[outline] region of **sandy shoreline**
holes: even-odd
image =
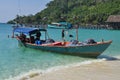
[[[68,68],[55,71],[39,75],[40,76],[36,76],[28,80],[120,80],[120,60],[115,60],[113,61],[104,61],[96,63],[92,63],[92,64],[85,65],[74,67],[72,67]]]

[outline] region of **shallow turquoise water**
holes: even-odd
[[[38,50],[31,49],[18,46],[17,40],[11,38],[9,37],[8,39],[8,35],[11,36],[12,32],[12,30],[11,25],[5,24],[0,24],[0,80],[9,79],[7,78],[18,76],[18,75],[26,73],[32,70],[44,70],[48,69],[52,67],[64,65],[81,62],[85,61],[89,61],[94,59],[86,58],[84,58],[76,56],[65,55],[57,54],[49,52],[45,52]],[[102,39],[107,40],[113,40],[113,42],[111,45],[102,55],[104,55],[118,57],[120,56],[120,47],[119,42],[120,44],[120,39],[119,34],[120,36],[120,31],[108,30],[91,30],[79,29],[79,39],[80,41],[84,41],[90,38],[92,38],[96,40],[97,41],[101,41]],[[61,30],[55,29],[49,29],[48,32],[50,35],[50,37],[56,40],[61,40]],[[75,39],[75,30],[71,30],[68,32],[66,32],[66,40],[70,39],[69,38],[69,33],[73,34],[73,35]]]

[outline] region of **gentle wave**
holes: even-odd
[[[52,67],[46,70],[35,70],[35,69],[28,71],[30,72],[24,73],[23,73],[15,77],[10,76],[8,79],[4,79],[7,80],[27,80],[36,76],[40,75],[51,72],[59,70],[68,68],[73,67],[75,67],[83,65],[88,65],[89,64],[101,62],[107,60],[105,59],[98,59],[96,60],[86,61],[78,63],[71,64],[63,66],[60,66]]]

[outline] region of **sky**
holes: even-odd
[[[28,15],[33,14],[33,15],[37,13],[38,12],[39,12],[44,9],[46,8],[46,4],[50,2],[52,0],[0,0],[0,22],[5,23],[10,20],[14,19],[15,18],[17,14],[22,16],[23,15]]]

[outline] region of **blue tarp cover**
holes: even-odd
[[[26,34],[32,34],[30,33],[40,30],[37,28],[29,28],[17,27],[19,28],[15,28],[14,31],[15,32]]]

